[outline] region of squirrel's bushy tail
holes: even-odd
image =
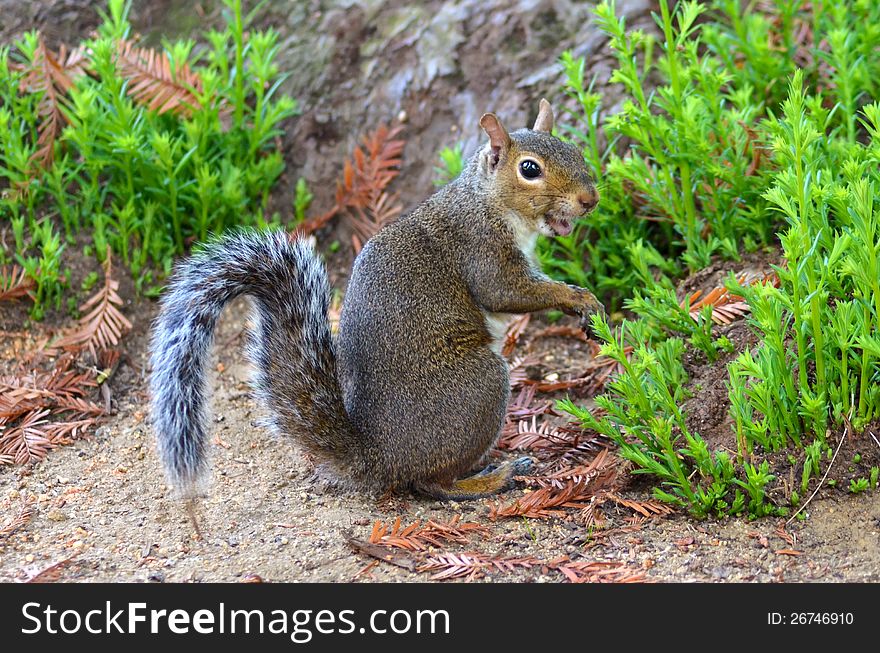
[[[348,476],[363,477],[362,445],[346,414],[337,377],[335,350],[328,321],[329,285],[325,269],[307,240],[293,239],[282,231],[263,233],[243,231],[211,241],[203,249],[179,265],[165,295],[161,312],[154,327],[151,345],[152,416],[160,455],[170,481],[183,496],[193,496],[206,473],[207,393],[205,373],[217,319],[226,303],[241,294],[249,294],[255,301],[254,325],[248,350],[256,369],[253,381],[257,396],[265,403],[274,426],[280,433],[294,433],[307,450]]]

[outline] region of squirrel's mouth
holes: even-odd
[[[545,222],[557,236],[567,236],[573,231],[573,222],[571,219],[549,216],[545,216]]]

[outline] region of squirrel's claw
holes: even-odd
[[[506,462],[501,465],[505,470],[507,475],[507,482],[502,491],[512,489],[517,486],[517,482],[516,477],[532,475],[535,471],[536,467],[536,460],[528,456],[523,456],[514,460]]]
[[[536,465],[535,460],[528,456],[523,456],[511,462],[512,468],[512,476],[528,476],[534,472]]]
[[[608,316],[604,308],[600,303],[596,307],[584,313],[579,320],[580,329],[589,337],[593,336],[592,315]]]
[[[592,293],[584,289],[577,289],[582,293],[583,303],[573,312],[578,316],[580,329],[589,337],[593,334],[591,317],[594,315],[608,316],[604,307]]]

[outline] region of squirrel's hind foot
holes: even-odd
[[[491,496],[512,489],[516,484],[515,477],[531,474],[536,464],[532,458],[525,456],[512,461],[507,461],[499,465],[490,465],[481,471],[467,478],[456,480],[448,487],[437,484],[425,484],[415,487],[418,493],[440,500],[471,500]]]

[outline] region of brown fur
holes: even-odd
[[[509,396],[507,363],[491,349],[493,338],[486,325],[486,313],[522,313],[554,307],[585,318],[602,307],[589,291],[549,280],[517,243],[516,230],[535,232],[547,211],[572,218],[585,212],[580,197],[596,198],[595,188],[578,150],[545,133],[525,129],[508,136],[495,116],[484,120],[491,143],[473,157],[460,177],[428,199],[412,213],[385,228],[370,241],[356,260],[341,317],[337,352],[347,412],[356,430],[370,433],[373,441],[382,444],[373,451],[375,469],[384,457],[384,485],[414,485],[424,490],[447,488],[476,465],[498,438]],[[485,494],[508,486],[510,468],[458,485],[458,494]],[[520,179],[514,165],[524,156],[534,157],[546,170],[546,180],[539,185]]]

